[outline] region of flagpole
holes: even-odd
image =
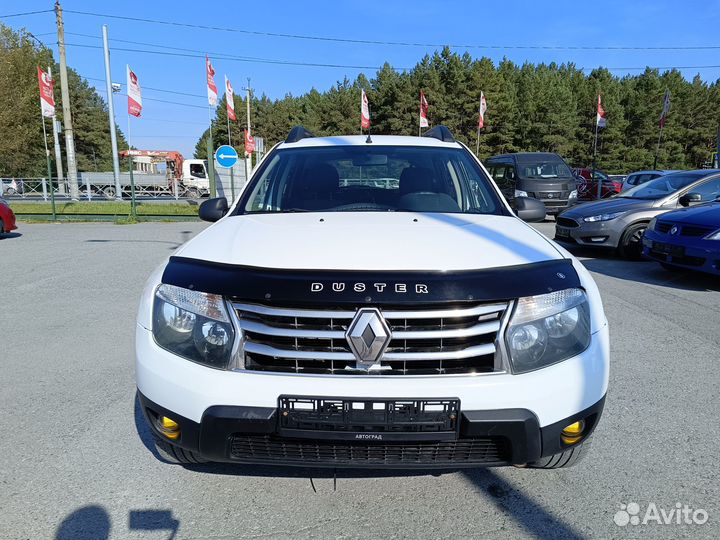
[[[130,214],[132,218],[136,218],[136,212],[135,189],[133,170],[133,158],[131,154],[130,132],[131,122],[131,115],[128,110],[127,122],[128,128],[128,150],[129,166],[129,170],[131,193],[131,210]],[[115,196],[122,198],[122,193],[120,193]]]
[[[664,123],[662,124],[660,128],[658,140],[656,147],[656,150],[654,158],[653,169],[657,170],[658,157],[660,145],[661,143],[661,139],[664,127]]]
[[[479,157],[479,146],[480,132],[480,128],[478,127],[477,131],[476,150],[476,157],[480,158]]]
[[[597,148],[598,130],[598,126],[597,115],[596,117],[595,134],[594,139],[593,160],[592,169],[591,180],[595,180],[596,174],[596,162]],[[597,199],[601,199],[601,181],[598,179]]]
[[[54,191],[52,179],[52,170],[51,166],[50,153],[48,148],[47,137],[45,122],[45,118],[42,112],[42,107],[41,109],[41,118],[43,129],[44,140],[48,175],[49,187],[50,191],[51,203],[52,217],[53,221],[56,221],[56,209],[55,204]]]
[[[421,136],[421,132],[422,112],[422,92],[421,90],[419,101],[419,114],[418,119],[419,123],[418,128],[418,136],[420,137]]]

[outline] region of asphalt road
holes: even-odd
[[[163,463],[151,452],[149,434],[134,404],[133,342],[136,306],[146,275],[180,244],[205,227],[200,223],[150,223],[131,226],[104,224],[20,225],[19,234],[0,239],[0,382],[0,538],[55,538],[218,539],[270,537],[452,538],[457,537],[520,538],[637,538],[720,537],[720,495],[718,466],[720,362],[720,282],[712,278],[683,273],[671,275],[652,262],[627,262],[596,253],[580,253],[600,286],[611,328],[612,369],[609,395],[589,459],[576,468],[554,471],[503,468],[441,473],[339,472],[335,491],[331,471],[216,465],[188,469]],[[638,503],[641,519],[651,502],[667,514],[679,504],[706,511],[710,519],[704,525],[615,524],[616,513],[629,503]],[[550,234],[552,222],[538,227]]]

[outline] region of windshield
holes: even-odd
[[[657,200],[673,193],[700,179],[698,175],[680,174],[674,174],[663,176],[634,187],[622,193],[619,197],[625,198],[646,199]]]
[[[524,159],[518,158],[518,174],[520,178],[527,179],[565,178],[569,179],[573,178],[570,168],[562,161],[556,158],[540,158]]]
[[[461,148],[374,146],[361,146],[310,147],[278,150],[264,162],[239,206],[239,213],[329,212],[336,211],[394,211],[501,214],[505,211],[489,180],[475,161]]]

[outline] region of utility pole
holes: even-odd
[[[247,128],[246,141],[251,135],[251,128],[250,107],[251,93],[250,78],[247,78],[246,97]],[[246,184],[249,180],[252,172],[252,155],[246,152]]]
[[[108,41],[108,30],[107,25],[102,25],[105,67],[106,87],[108,99],[108,110],[109,124],[113,162],[113,170],[117,200],[122,200],[122,192],[120,182],[120,171],[114,110],[114,95],[111,78],[110,55]]]
[[[65,187],[64,182],[64,177],[62,161],[62,157],[58,134],[60,133],[60,122],[53,115],[52,121],[53,125],[52,129],[56,167],[56,172],[59,192],[64,192]],[[51,66],[48,66],[48,76],[52,81],[52,75]]]
[[[60,72],[61,90],[66,147],[68,171],[68,180],[70,192],[70,196],[72,200],[79,200],[78,179],[78,175],[71,114],[70,101],[67,72],[67,68],[62,10],[59,0],[56,0],[55,7],[60,63]]]

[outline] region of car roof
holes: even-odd
[[[634,171],[628,174],[627,176],[639,174],[657,173],[662,174],[668,174],[678,172],[685,172],[680,170],[674,169],[676,170],[644,170]]]
[[[688,170],[674,171],[666,176],[677,176],[681,175],[686,176],[695,176],[699,179],[714,175],[720,174],[720,169],[702,169],[698,170]]]
[[[545,158],[550,157],[563,159],[559,155],[555,153],[545,152],[515,152],[517,153],[512,153],[496,155],[486,158],[489,160],[494,159],[505,158],[528,157],[532,157]]]
[[[461,148],[462,146],[456,142],[445,142],[433,137],[402,136],[388,135],[370,135],[371,142],[367,142],[369,135],[351,135],[347,136],[315,137],[309,137],[290,143],[284,142],[278,145],[278,149],[345,146],[366,146],[369,148],[375,146],[403,146],[449,148]]]

